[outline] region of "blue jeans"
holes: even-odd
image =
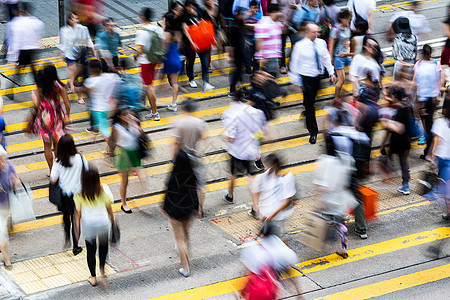
[[[450,179],[450,159],[446,159],[439,157],[438,158],[438,176],[445,181],[449,181]]]

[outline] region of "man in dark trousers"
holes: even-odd
[[[336,80],[336,76],[326,44],[324,40],[317,38],[321,34],[321,30],[319,26],[313,23],[307,23],[305,30],[305,38],[295,44],[291,55],[290,70],[289,74],[292,83],[300,88],[303,93],[306,122],[306,126],[310,136],[309,142],[312,144],[316,143],[318,128],[315,116],[315,99],[320,86],[320,77],[326,69],[330,75],[330,83],[335,84]]]

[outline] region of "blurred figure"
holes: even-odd
[[[338,16],[340,12],[340,8],[335,5],[336,0],[322,0],[322,5],[320,9],[320,23],[318,24],[327,24],[330,28],[335,25],[338,24]]]
[[[295,179],[291,172],[284,176],[280,173],[282,167],[282,163],[280,158],[276,154],[272,153],[266,157],[266,163],[267,167],[264,173],[256,176],[253,181],[251,186],[251,190],[253,206],[249,213],[250,216],[263,221],[271,221],[275,228],[276,233],[280,238],[284,236],[286,219],[293,213],[293,198],[296,194]]]
[[[37,112],[34,125],[33,132],[38,135],[43,140],[44,146],[44,154],[51,173],[53,163],[53,157],[52,148],[56,155],[58,141],[65,133],[66,124],[71,122],[70,116],[71,110],[70,104],[64,84],[59,80],[56,69],[54,65],[47,65],[44,69],[38,72],[37,77],[37,88],[32,95],[32,100]],[[65,113],[61,105],[61,99],[65,107]]]
[[[208,49],[201,52],[198,51],[198,48],[193,41],[188,31],[188,26],[195,25],[202,20],[210,20],[209,16],[203,9],[199,8],[195,0],[187,0],[185,3],[185,8],[183,24],[183,41],[186,59],[186,74],[189,80],[189,84],[191,88],[196,88],[197,84],[194,79],[194,64],[196,55],[197,53],[200,60],[203,84],[204,91],[210,92],[214,90],[214,86],[209,83],[208,60]]]
[[[257,0],[253,0],[249,2],[249,15],[245,17],[244,22],[245,28],[244,32],[245,40],[245,65],[247,74],[251,74],[259,69],[259,66],[255,58],[255,54],[256,50],[255,45],[256,41],[255,36],[255,27],[259,20],[261,19],[262,15],[259,11],[260,6],[259,6]]]
[[[95,39],[97,32],[99,26],[104,18],[102,15],[104,14],[104,5],[105,1],[97,0],[71,0],[71,10],[77,14],[80,18],[82,25],[88,28],[91,39]]]
[[[405,101],[407,101],[413,105],[413,107],[416,101],[417,91],[417,85],[414,81],[414,70],[409,67],[410,66],[404,65],[399,68],[399,69],[396,74],[395,78],[396,79],[392,81],[392,86],[400,87],[404,89],[406,98]]]
[[[17,3],[18,15],[10,21],[7,25],[8,53],[7,58],[8,62],[14,64],[16,69],[15,70],[16,75],[20,74],[19,68],[29,66],[31,67],[33,74],[33,79],[36,80],[36,75],[35,68],[32,62],[35,57],[35,52],[41,45],[40,41],[43,37],[44,23],[35,17],[31,16],[29,13],[29,5],[26,1]]]
[[[412,70],[414,66],[416,58],[417,52],[417,37],[411,33],[411,29],[409,25],[409,20],[404,17],[398,17],[394,22],[392,26],[394,33],[398,35],[394,40],[392,51],[393,57],[396,61],[394,65],[394,71],[393,80],[395,80],[398,72],[401,67],[407,67]]]
[[[398,154],[402,175],[402,185],[397,190],[405,195],[409,195],[410,193],[409,185],[410,175],[408,159],[409,152],[411,148],[410,131],[411,124],[410,123],[410,107],[403,102],[406,96],[404,90],[399,87],[392,87],[389,92],[389,100],[391,104],[390,106],[395,109],[392,119],[383,118],[379,121],[385,126],[388,131],[386,133],[391,135],[389,152],[389,158],[394,154]],[[380,148],[384,149],[384,144],[382,144]]]
[[[69,78],[68,83],[69,89],[69,93],[75,92],[75,81],[77,81],[80,74],[81,74],[85,80],[89,75],[87,71],[88,59],[88,49],[92,51],[93,56],[97,58],[97,54],[92,41],[89,35],[88,29],[84,26],[80,25],[80,19],[75,13],[72,12],[67,15],[66,23],[68,24],[60,29],[60,43],[58,47],[61,51],[69,70]],[[81,95],[81,92],[78,92],[78,103],[83,104],[85,103]]]
[[[235,180],[238,174],[244,174],[251,184],[250,164],[254,161],[260,159],[259,139],[254,138],[260,133],[266,131],[267,121],[262,111],[243,103],[243,93],[238,92],[235,98],[233,96],[233,101],[227,109],[222,113],[222,120],[224,127],[223,135],[226,145],[226,150],[230,155],[230,172],[228,193],[222,197],[227,204],[234,204],[234,186]]]
[[[106,62],[98,60],[91,60],[89,63],[89,68],[92,75],[90,78],[86,79],[83,86],[79,90],[86,92],[90,95],[90,99],[91,103],[90,108],[94,123],[93,127],[98,129],[101,134],[105,139],[107,145],[107,149],[104,153],[105,155],[112,156],[110,140],[111,133],[110,129],[109,118],[114,107],[116,107],[115,99],[113,98],[116,88],[120,81],[120,77],[114,73],[104,73],[107,69]]]
[[[280,106],[279,102],[274,101],[274,99],[282,95],[279,87],[273,76],[266,72],[261,70],[258,70],[253,74],[251,84],[251,89],[247,91],[245,96],[249,102],[250,100],[252,106],[264,112],[267,121],[275,120],[275,115],[274,110]]]
[[[303,92],[306,122],[306,127],[310,135],[309,143],[315,144],[317,139],[318,129],[315,113],[315,99],[320,88],[320,77],[326,69],[330,75],[330,83],[334,84],[336,80],[335,72],[331,60],[325,41],[317,37],[320,35],[320,29],[318,25],[312,23],[308,23],[305,28],[305,38],[295,44],[291,55],[290,70],[290,79],[293,84],[300,88]]]
[[[141,68],[141,75],[143,82],[147,89],[147,97],[152,111],[146,115],[146,118],[156,121],[160,121],[160,116],[157,110],[156,99],[153,83],[156,71],[156,66],[161,62],[150,62],[147,55],[152,46],[152,42],[156,43],[158,38],[163,42],[164,36],[162,28],[156,25],[150,23],[153,16],[153,10],[149,8],[143,8],[139,15],[140,20],[143,24],[142,29],[139,29],[136,33],[136,44],[140,46],[138,52],[134,55],[134,59],[138,62]]]
[[[335,253],[345,259],[348,258],[347,248],[348,232],[344,217],[348,212],[358,204],[354,197],[350,191],[351,175],[354,170],[354,160],[349,152],[337,150],[342,147],[352,147],[352,140],[348,145],[348,138],[344,136],[340,136],[329,134],[326,140],[326,155],[321,155],[318,159],[318,167],[315,172],[313,183],[316,185],[319,196],[319,201],[317,210],[328,219],[334,221],[341,240],[341,249]],[[338,128],[343,123],[338,123]],[[338,122],[344,122],[340,118]],[[337,147],[335,143],[341,143]]]
[[[4,97],[2,96],[0,96],[0,144],[5,150],[6,148],[6,141],[5,137],[4,132],[6,128],[6,123],[3,115],[4,107],[4,103],[3,101]]]
[[[201,141],[204,137],[204,133],[206,130],[207,126],[206,122],[199,118],[194,117],[193,114],[197,108],[192,100],[184,100],[182,108],[182,114],[176,121],[174,125],[174,135],[175,139],[174,146],[174,152],[173,157],[176,158],[179,151],[183,151],[188,157],[196,179],[199,207],[198,209],[203,218],[203,206],[204,196],[202,190],[204,185],[203,174],[201,163],[201,158],[203,154],[201,147]]]
[[[5,149],[0,146],[0,184],[2,188],[0,190],[0,248],[3,258],[4,262],[4,266],[6,270],[12,270],[12,264],[8,252],[8,245],[9,241],[8,236],[8,228],[9,206],[9,194],[13,189],[15,185],[19,185],[20,181],[14,168],[12,164],[8,161],[7,157],[7,153]]]
[[[102,21],[102,23],[104,30],[98,32],[95,41],[98,48],[101,54],[101,56],[106,62],[110,70],[115,70],[115,68],[119,66],[118,48],[122,46],[120,35],[115,29],[116,25],[112,18],[107,18]]]
[[[204,10],[205,14],[209,17],[214,27],[215,37],[215,45],[217,49],[217,53],[220,58],[224,52],[224,45],[228,42],[226,37],[222,29],[222,24],[219,11],[219,6],[217,5],[215,0],[203,0]],[[211,49],[208,52],[208,72],[210,73],[212,72]],[[223,65],[222,60],[218,59],[218,69],[223,72]]]
[[[21,0],[1,0],[0,2],[3,3],[4,6],[7,12],[8,21],[11,21],[18,13],[18,2]]]
[[[411,29],[411,33],[417,37],[417,40],[426,38],[431,31],[430,25],[428,21],[424,15],[420,14],[420,1],[411,1],[410,5],[409,10],[403,10],[395,14],[390,18],[389,22],[390,22],[389,26],[387,30],[387,36],[389,41],[391,41],[395,38],[394,23],[399,17],[406,17],[409,21]]]
[[[433,161],[437,161],[438,171],[438,175],[445,183],[445,188],[444,199],[447,206],[446,211],[442,216],[443,219],[450,220],[450,91],[447,87],[447,97],[444,103],[442,113],[444,116],[435,120],[432,129],[434,135],[434,139],[430,157],[429,158]]]
[[[84,170],[88,170],[88,163],[77,151],[74,141],[71,135],[67,134],[60,138],[57,147],[55,162],[50,175],[50,179],[53,184],[59,184],[62,191],[62,197],[61,201],[62,207],[58,208],[63,212],[63,217],[65,236],[65,248],[70,247],[70,238],[72,230],[73,254],[76,255],[82,252],[82,248],[78,246],[78,240],[75,234],[74,207],[75,209],[73,196],[81,191],[81,178]]]
[[[289,281],[294,285],[299,299],[304,299],[299,283],[297,278],[286,276],[292,268],[298,269],[294,267],[298,262],[298,258],[295,252],[286,245],[276,234],[277,228],[269,221],[265,221],[263,225],[256,241],[249,241],[242,250],[240,259],[247,269],[248,279],[240,295],[245,299],[277,299],[281,298],[280,284]],[[281,281],[282,277],[287,277],[286,280]]]
[[[305,0],[302,5],[297,7],[293,17],[293,22],[296,26],[299,31],[303,31],[306,23],[310,22],[318,24],[320,21],[320,13],[319,0]]]
[[[129,58],[122,58],[119,62],[120,67],[118,73],[121,79],[117,86],[114,97],[117,101],[117,109],[122,110],[120,109],[128,108],[134,111],[140,111],[145,105],[144,101],[145,97],[145,90],[142,86],[142,79],[139,74],[133,74],[128,71],[131,69],[131,64]]]
[[[354,32],[356,28],[355,25],[358,21],[363,22],[364,20],[367,24],[368,29],[367,33],[370,34],[373,29],[373,13],[376,8],[376,0],[350,0],[346,3],[348,8],[352,13],[352,20],[350,28]]]
[[[368,31],[368,27],[367,22],[357,21],[355,24],[355,29],[352,33],[352,37],[350,43],[350,51],[353,55],[353,57],[358,54],[361,54],[363,49],[363,41],[367,31]]]
[[[281,51],[281,39],[283,24],[280,22],[281,18],[281,10],[277,4],[270,4],[267,9],[268,15],[263,17],[255,26],[255,37],[256,41],[255,45],[256,49],[255,58],[259,61],[260,67],[273,76],[277,78],[278,68],[278,61],[282,56]]]
[[[441,65],[446,65],[450,67],[450,3],[447,9],[447,16],[443,23],[443,29],[444,33],[447,38],[446,43],[443,48],[441,56]]]
[[[349,28],[351,20],[351,13],[346,8],[339,13],[338,18],[338,24],[334,25],[330,33],[329,52],[330,50],[331,61],[334,66],[338,79],[336,83],[335,92],[335,100],[338,100],[341,90],[346,78],[346,72],[351,63],[351,59],[354,54],[349,52],[351,33]]]
[[[244,13],[240,7],[235,16],[235,22],[231,25],[230,32],[230,47],[228,47],[228,62],[234,66],[234,70],[230,77],[230,95],[236,94],[236,85],[238,82],[242,82],[242,69],[244,65],[245,57],[245,47],[242,46],[245,45],[245,40],[244,36],[245,32],[244,21]]]
[[[82,177],[81,188],[81,192],[75,195],[74,199],[75,207],[75,218],[76,238],[80,239],[80,232],[82,232],[86,245],[88,267],[91,275],[87,281],[93,286],[97,286],[96,265],[97,240],[98,238],[99,264],[101,280],[106,286],[105,267],[106,259],[108,251],[108,238],[109,232],[115,221],[113,211],[111,206],[114,200],[113,196],[108,186],[100,183],[100,177],[97,169],[91,166],[84,173]]]
[[[132,211],[127,204],[126,199],[129,175],[130,170],[136,173],[142,186],[147,186],[145,175],[142,171],[141,167],[142,165],[139,151],[140,147],[140,137],[145,134],[140,126],[137,114],[126,108],[117,112],[112,128],[111,143],[111,150],[115,155],[115,164],[120,174],[121,179],[120,188],[120,195],[122,203],[121,210],[128,214],[132,213]]]
[[[423,46],[422,53],[422,58],[414,65],[414,80],[417,85],[417,107],[425,133],[426,134],[419,139],[418,144],[421,145],[426,144],[424,152],[419,158],[424,159],[428,155],[433,139],[433,134],[431,130],[433,125],[433,118],[436,106],[439,100],[439,96],[441,83],[441,66],[439,60],[432,58],[432,48],[427,44]]]

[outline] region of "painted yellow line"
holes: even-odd
[[[376,10],[377,11],[381,11],[388,10],[411,5],[413,1],[407,1],[403,2],[397,3],[382,5],[377,7]],[[426,3],[435,2],[439,0],[427,0],[425,1],[419,1],[419,3]]]
[[[351,299],[368,299],[384,295],[433,282],[450,277],[450,264],[445,265],[425,270],[383,281],[352,289],[319,298],[316,299],[330,300]]]
[[[417,233],[366,246],[348,251],[349,257],[344,260],[335,254],[299,263],[297,266],[303,270],[304,274],[325,270],[330,268],[373,257],[416,246],[447,238],[450,237],[450,227],[442,227],[436,229]],[[158,297],[151,298],[155,300],[172,299],[190,299],[188,300],[202,299],[229,294],[241,290],[244,286],[246,281],[246,277],[241,277],[212,284]],[[302,275],[296,271],[292,271],[291,277]],[[345,299],[343,296],[339,299]]]

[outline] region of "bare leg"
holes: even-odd
[[[178,74],[169,74],[167,75],[170,83],[171,83],[172,93],[172,105],[175,105],[177,102],[178,93],[179,89],[178,81]]]
[[[1,245],[0,248],[1,252],[3,256],[4,262],[7,265],[11,265],[10,256],[9,258],[8,250],[8,246],[6,243],[5,245]]]
[[[52,146],[52,142],[45,142],[44,140],[44,155],[46,160],[49,167],[50,173],[53,165],[53,157]]]
[[[154,89],[155,88],[151,85],[148,85],[147,88],[147,95],[152,112],[154,115],[157,111],[156,100],[156,95]]]
[[[181,264],[184,270],[188,271],[189,269],[188,247],[187,243],[188,239],[186,232],[188,232],[189,226],[188,228],[187,224],[182,224],[185,222],[181,222],[177,220],[171,218],[170,221],[174,234],[179,255]]]
[[[337,69],[339,70],[335,70],[337,74],[338,78],[338,80],[335,87],[335,100],[337,100],[339,99],[342,87],[345,81],[346,76],[345,75],[345,69]]]
[[[126,201],[127,190],[128,182],[128,171],[122,171],[121,169],[120,174],[121,179],[120,188],[119,186],[121,200],[124,210],[129,210],[129,208]]]
[[[233,198],[234,190],[234,186],[236,177],[234,175],[230,175],[230,180],[228,192],[228,196],[231,198]]]

